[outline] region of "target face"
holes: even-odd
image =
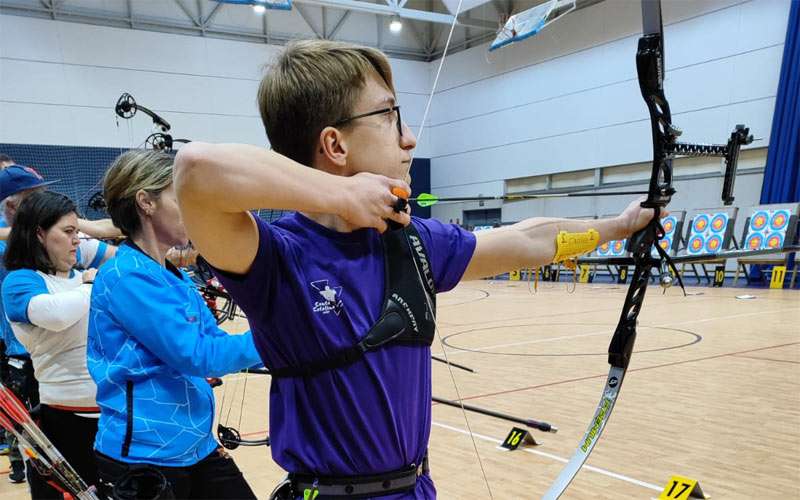
[[[787,211],[780,210],[774,213],[770,221],[770,228],[775,231],[780,231],[786,228],[788,224],[789,219],[789,215]]]
[[[690,253],[699,253],[703,249],[704,245],[704,238],[699,235],[695,235],[690,238],[688,247]]]
[[[615,240],[613,243],[613,248],[614,254],[620,254],[623,252],[625,244],[625,240]]]
[[[757,231],[761,230],[766,227],[769,219],[768,213],[764,211],[759,211],[754,214],[751,219],[751,228]]]
[[[753,250],[760,249],[763,242],[763,237],[760,233],[756,233],[750,235],[747,240],[746,245],[747,248]]]
[[[722,238],[718,235],[713,235],[708,238],[705,246],[707,252],[712,252],[712,253],[717,251],[721,248],[722,244]]]
[[[599,246],[598,251],[599,255],[607,255],[609,251],[609,243],[607,242]]]
[[[699,214],[693,222],[693,232],[697,233],[701,233],[705,231],[709,224],[709,217],[705,214]]]
[[[664,229],[666,235],[668,235],[674,231],[676,224],[676,220],[674,216],[670,216],[662,220],[662,226]]]
[[[719,213],[721,214],[715,214],[710,224],[712,232],[717,233],[724,231],[727,225],[728,218],[726,214]]]
[[[659,241],[659,246],[666,251],[667,250],[671,247],[671,238],[666,237]]]
[[[766,243],[766,247],[771,249],[776,248],[781,248],[783,244],[784,238],[783,233],[773,233],[768,236]]]

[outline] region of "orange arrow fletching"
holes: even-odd
[[[398,187],[395,187],[391,189],[392,194],[393,194],[398,197],[404,199],[408,199],[409,195],[409,193],[404,190],[403,189]]]

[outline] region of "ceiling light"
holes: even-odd
[[[266,9],[267,8],[263,5],[259,4],[254,4],[253,7],[253,11],[257,14],[261,14],[265,13]]]
[[[391,21],[389,25],[389,28],[392,33],[397,33],[401,32],[403,26],[401,21],[399,17],[395,16],[394,16]]]

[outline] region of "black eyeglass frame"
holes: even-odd
[[[386,114],[393,112],[397,112],[397,130],[401,139],[403,135],[402,128],[403,128],[400,109],[400,105],[395,105],[395,106],[361,114],[340,120],[334,123],[333,126],[340,126],[348,123],[354,120],[371,116]]]

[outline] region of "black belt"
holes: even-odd
[[[418,476],[429,473],[428,460],[426,455],[421,465],[412,464],[404,469],[383,474],[356,476],[316,476],[312,474],[294,473],[289,473],[288,478],[295,493],[301,495],[307,490],[317,490],[320,497],[361,498],[367,498],[411,491],[415,488]]]

